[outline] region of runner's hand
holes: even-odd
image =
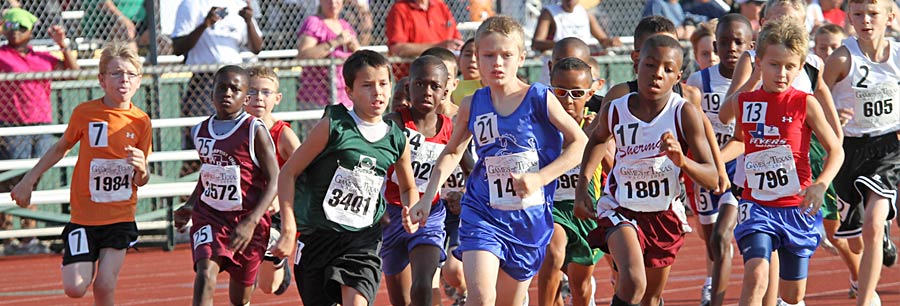
[[[541,183],[541,178],[539,174],[533,173],[528,173],[520,174],[510,173],[512,180],[513,190],[515,191],[516,195],[523,199],[526,198],[543,187]]]
[[[192,211],[192,207],[184,205],[180,207],[174,211],[174,227],[180,232],[184,232],[184,228],[191,219]]]
[[[275,247],[272,251],[273,255],[279,258],[285,258],[290,255],[294,248],[295,239],[295,235],[286,235],[282,234],[276,243]]]
[[[803,198],[800,205],[800,209],[808,215],[811,216],[815,216],[824,202],[824,193],[827,188],[828,187],[821,183],[815,183],[804,189],[800,191],[799,195]]]
[[[240,253],[250,244],[256,224],[245,219],[238,223],[239,224],[235,227],[230,236],[230,246],[232,250],[237,253]]]
[[[686,158],[683,152],[680,144],[676,138],[674,137],[672,133],[667,131],[661,136],[660,141],[661,144],[660,149],[661,153],[663,153],[674,163],[676,167],[683,168],[686,163]]]

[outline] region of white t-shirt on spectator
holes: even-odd
[[[201,24],[212,7],[225,7],[229,14],[217,22],[211,27],[206,29],[194,47],[187,52],[186,64],[241,64],[240,48],[249,41],[247,32],[248,28],[243,18],[237,13],[246,6],[246,0],[186,0],[181,3],[177,10],[174,29],[171,37],[181,37],[189,34]],[[262,35],[256,20],[260,15],[260,11],[254,1],[252,3],[254,10],[253,22],[258,34]]]
[[[575,5],[572,12],[567,12],[558,4],[552,5],[544,5],[543,8],[548,10],[554,20],[555,26],[555,31],[553,41],[559,41],[565,38],[572,37],[578,38],[589,45],[599,45],[599,42],[592,35],[590,31],[590,23],[588,14],[584,7],[580,5]]]

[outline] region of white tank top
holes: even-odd
[[[719,69],[720,66],[717,64],[706,69],[695,72],[689,77],[686,83],[700,89],[702,93],[701,103],[701,107],[704,113],[709,119],[713,127],[717,141],[721,149],[733,136],[735,125],[733,120],[727,124],[723,124],[719,119],[718,114],[728,89],[731,83],[731,79],[722,76]]]
[[[849,137],[877,136],[900,130],[900,104],[898,95],[900,87],[900,56],[896,56],[900,45],[891,41],[887,61],[880,63],[873,62],[861,51],[858,42],[854,37],[843,40],[843,45],[847,48],[851,56],[851,65],[849,73],[845,78],[835,84],[832,93],[837,109],[852,108],[855,114],[843,128],[845,135]]]
[[[660,153],[660,138],[666,132],[671,132],[676,139],[681,140],[681,110],[686,101],[677,94],[671,94],[668,102],[662,111],[648,123],[632,115],[628,107],[628,101],[634,92],[611,102],[609,114],[609,128],[616,142],[615,165],[609,175],[608,183],[605,187],[605,193],[613,196],[617,205],[634,211],[651,212],[667,210],[680,191],[679,179],[680,171],[668,157]]]
[[[582,5],[576,5],[571,13],[566,11],[558,4],[546,5],[543,7],[549,11],[554,20],[555,26],[554,41],[558,41],[570,37],[575,37],[580,39],[589,45],[599,45],[599,42],[592,35],[590,31],[590,25],[588,13]]]

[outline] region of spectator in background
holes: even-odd
[[[642,17],[653,16],[653,15],[662,16],[668,19],[674,23],[676,27],[676,33],[679,40],[688,40],[695,28],[695,22],[704,21],[706,20],[687,19],[679,1],[675,0],[650,0],[645,3],[643,11]]]
[[[32,33],[32,39],[49,39],[50,28],[54,25],[62,25],[61,14],[63,10],[63,1],[59,0],[8,0],[3,2],[3,9],[12,8],[20,8],[30,12],[36,16],[41,21],[33,26]]]
[[[754,35],[754,41],[755,39],[755,33],[758,33],[760,29],[760,13],[764,4],[765,4],[766,0],[735,0],[739,5],[739,13],[745,17],[750,21]]]
[[[584,7],[579,4],[577,0],[562,0],[559,4],[549,5],[543,5],[532,40],[531,48],[539,53],[552,49],[555,42],[565,38],[572,37],[578,38],[589,45],[607,47],[621,45],[620,41],[616,38],[610,37],[600,26],[595,17],[587,12]]]
[[[493,0],[470,0],[468,9],[469,13],[470,21],[482,21],[496,14],[493,8]]]
[[[173,33],[173,52],[177,55],[184,55],[186,65],[209,64],[240,64],[242,60],[240,53],[242,47],[247,46],[250,51],[257,54],[261,51],[263,40],[254,16],[256,9],[252,8],[249,0],[185,0],[178,6]],[[182,116],[205,116],[215,113],[212,104],[208,102],[213,84],[212,73],[195,73],[190,80],[187,91],[183,95]]]
[[[361,46],[372,45],[372,33],[374,28],[373,15],[369,4],[369,0],[344,0],[344,6],[348,9],[349,13],[346,16],[347,21],[357,31],[357,39]]]
[[[686,11],[692,14],[703,16],[708,20],[716,19],[721,17],[728,13],[731,9],[730,4],[731,1],[717,0],[701,0],[699,1],[695,1],[694,5],[693,5],[688,9]]]
[[[459,51],[463,43],[460,33],[457,29],[457,23],[446,4],[440,0],[397,0],[391,7],[388,13],[386,24],[387,45],[390,55],[405,57],[416,57],[426,50],[432,47],[442,47],[452,51]],[[394,65],[394,78],[401,78],[407,75],[407,65]]]
[[[805,22],[807,30],[812,34],[813,30],[826,23],[826,21],[823,15],[822,9],[818,2],[813,0],[807,0],[807,11],[806,18]]]
[[[819,4],[822,10],[822,14],[825,20],[830,23],[837,25],[841,27],[845,27],[845,23],[847,16],[845,12],[841,8],[842,3],[843,5],[843,0],[819,0]]]
[[[30,44],[35,26],[38,22],[38,18],[26,10],[18,8],[6,9],[2,16],[3,32],[8,43],[0,47],[0,73],[48,72],[54,70],[79,69],[75,55],[69,52],[64,28],[55,24],[49,28],[49,35],[56,43],[64,55],[62,60],[47,52],[34,51]],[[0,126],[6,127],[11,126],[38,125],[52,123],[52,113],[50,83],[50,79],[37,79],[0,82]],[[9,136],[0,138],[0,160],[37,158],[44,154],[54,143],[53,136],[46,134]],[[42,253],[46,249],[35,239],[31,239],[15,248],[10,244],[5,246],[4,250],[7,254],[20,252],[33,253]],[[22,177],[17,177],[3,182],[0,186],[0,192],[8,192]],[[8,229],[11,225],[11,216],[2,215],[0,229]],[[34,228],[34,220],[22,219],[22,228]]]
[[[298,31],[298,59],[313,59],[334,58],[345,59],[360,47],[356,33],[348,22],[339,18],[343,5],[343,0],[319,0],[319,10],[318,14],[307,17]],[[305,67],[302,72],[300,85],[298,89],[298,100],[323,105],[331,104],[331,83],[336,87],[336,101],[350,108],[352,104],[345,90],[346,86],[342,74],[342,66],[337,66],[335,79],[331,79],[328,67]]]
[[[144,32],[145,27],[143,21],[146,16],[146,11],[144,5],[145,0],[89,0],[82,3],[87,15],[82,20],[82,33],[85,37],[108,41],[121,41],[128,42],[128,46],[136,50],[138,45],[136,39],[138,34]],[[149,40],[149,34],[144,38]]]

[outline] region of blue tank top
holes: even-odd
[[[461,202],[465,208],[461,217],[465,218],[468,213],[477,214],[476,218],[493,223],[500,231],[514,233],[522,244],[544,245],[552,232],[552,216],[550,211],[556,186],[556,181],[543,187],[543,195],[533,195],[525,199],[517,200],[509,178],[509,173],[536,172],[550,163],[559,156],[562,150],[563,139],[560,131],[550,123],[547,106],[548,86],[536,82],[528,90],[521,103],[514,112],[507,116],[502,116],[496,112],[493,106],[489,87],[481,88],[474,93],[467,127],[472,134],[476,152],[479,157],[467,183],[467,190]],[[523,203],[510,205],[508,201],[518,201]]]

